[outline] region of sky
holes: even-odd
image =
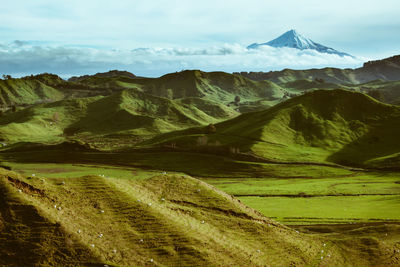
[[[364,61],[388,57],[400,53],[400,3],[396,0],[338,0],[334,1],[298,0],[263,1],[259,0],[236,1],[206,0],[199,1],[185,0],[115,0],[111,1],[97,0],[37,0],[33,1],[13,0],[2,0],[0,12],[0,74],[19,76],[47,72],[54,73],[64,77],[107,71],[113,69],[127,70],[137,75],[154,77],[185,69],[201,69],[205,71],[267,71],[288,68],[300,69],[316,67],[360,67]],[[316,42],[353,55],[355,58],[336,56],[309,51],[284,48],[265,48],[251,52],[246,47],[253,42],[262,43],[274,39],[290,29],[294,29]]]

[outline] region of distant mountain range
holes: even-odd
[[[247,47],[249,49],[257,49],[263,46],[269,46],[279,48],[284,47],[293,48],[297,49],[302,50],[308,49],[315,50],[321,53],[335,54],[341,56],[347,56],[354,57],[349,54],[335,50],[335,49],[331,48],[315,42],[308,38],[302,35],[295,30],[291,29],[293,30],[288,31],[277,38],[268,42],[259,44],[255,42]]]

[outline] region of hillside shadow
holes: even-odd
[[[388,156],[400,152],[400,144],[399,140],[400,132],[400,122],[399,118],[392,118],[381,123],[379,127],[376,126],[363,136],[348,144],[338,151],[330,155],[326,160],[343,165],[363,167],[369,167],[369,165],[364,162],[377,158]],[[389,166],[381,165],[380,168],[384,168]],[[398,166],[399,170],[400,166]]]

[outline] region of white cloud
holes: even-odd
[[[331,54],[324,54],[311,50],[300,50],[289,48],[275,48],[266,46],[258,49],[247,50],[244,46],[237,44],[227,44],[205,48],[171,47],[160,47],[112,50],[80,47],[46,46],[34,45],[21,41],[16,41],[9,44],[0,45],[0,73],[10,74],[18,76],[44,72],[56,73],[64,77],[72,75],[78,75],[94,73],[114,69],[129,70],[137,75],[148,76],[159,76],[171,72],[179,71],[183,69],[200,69],[206,71],[223,71],[227,72],[242,71],[262,71],[279,70],[285,68],[291,68],[300,69],[322,67],[357,67],[368,59],[362,58],[342,57]]]

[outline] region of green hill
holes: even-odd
[[[24,78],[26,79],[16,79],[0,80],[0,104],[3,108],[14,105],[32,104],[59,100],[63,98],[64,94],[47,83],[54,84],[58,83],[58,78],[52,79],[49,77],[38,77],[38,79]]]
[[[400,108],[381,103],[366,95],[360,93],[343,90],[318,90],[289,100],[263,111],[247,113],[230,120],[215,125],[216,133],[207,132],[207,128],[198,128],[165,134],[142,144],[156,146],[164,143],[173,142],[178,147],[188,149],[203,150],[216,153],[246,154],[260,156],[268,160],[279,162],[331,162],[349,165],[367,165],[370,160],[387,156],[397,153],[400,149],[397,137],[400,133]]]
[[[35,142],[57,142],[68,139],[91,138],[99,136],[122,134],[130,136],[132,142],[136,136],[142,139],[159,133],[218,122],[236,116],[237,112],[226,106],[209,100],[194,98],[171,100],[136,91],[132,89],[121,91],[109,96],[99,96],[86,98],[62,100],[57,102],[37,105],[12,113],[8,113],[0,117],[0,137],[3,141],[12,143],[24,141]]]

